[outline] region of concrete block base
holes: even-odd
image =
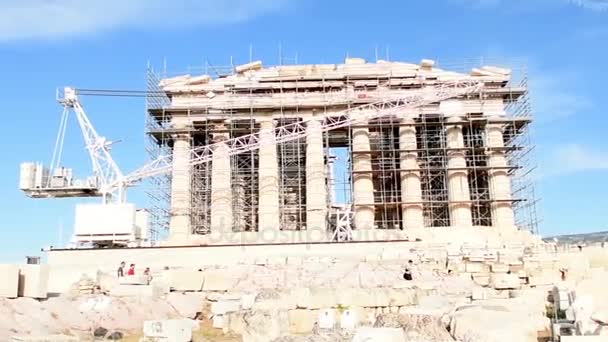
[[[0,267],[0,279],[3,279],[0,283],[0,297],[9,298],[15,298],[18,296],[19,284],[19,269],[17,265],[9,264],[2,264]]]
[[[202,289],[205,291],[226,291],[230,290],[234,288],[238,280],[236,277],[224,271],[207,271],[203,273],[203,282]]]
[[[203,272],[200,272],[194,269],[173,269],[167,273],[170,288],[177,291],[200,291],[203,286],[204,276]]]
[[[19,296],[35,298],[46,298],[48,294],[47,287],[48,289],[49,269],[49,265],[34,265],[26,264],[18,266],[20,270],[19,283]]]

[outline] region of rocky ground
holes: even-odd
[[[295,322],[291,319],[294,309],[279,305],[268,306],[274,300],[283,301],[284,291],[270,290],[257,293],[251,307],[223,315],[233,323],[224,323],[224,328],[217,328],[212,308],[227,298],[242,298],[241,294],[189,292],[185,293],[174,292],[158,297],[113,297],[100,294],[65,296],[40,301],[28,298],[0,299],[0,340],[7,341],[14,335],[66,334],[79,337],[83,340],[90,340],[94,337],[119,338],[128,341],[135,341],[140,337],[143,321],[179,318],[191,318],[197,322],[198,327],[194,332],[194,341],[280,341],[284,342],[309,341],[352,341],[357,330],[341,329],[337,324],[333,329],[321,328],[316,324],[309,333],[293,333],[293,325],[306,324],[305,320],[315,320],[317,316],[301,317],[303,321]],[[398,328],[403,330],[406,341],[453,341],[455,337],[468,341],[500,341],[477,333],[481,322],[486,327],[491,327],[495,334],[509,332],[511,337],[513,327],[528,321],[527,317],[535,317],[536,323],[529,322],[526,332],[532,336],[540,329],[546,327],[546,321],[542,319],[542,309],[532,313],[531,305],[523,305],[513,300],[499,303],[467,306],[454,311],[455,293],[444,292],[422,296],[410,305],[398,307],[370,308],[360,308],[361,312],[370,314],[359,322],[359,326]],[[235,317],[241,317],[240,327],[233,330]],[[502,326],[501,321],[512,321],[512,325]],[[320,310],[308,310],[317,314]]]
[[[290,259],[257,261],[253,264],[219,267],[210,269],[173,272],[174,278],[156,275],[155,282],[166,291],[137,291],[137,285],[116,285],[116,279],[106,274],[95,280],[80,280],[69,293],[43,300],[27,298],[0,299],[0,341],[8,341],[15,335],[63,334],[77,337],[84,341],[111,338],[137,342],[141,338],[143,321],[185,318],[193,320],[193,341],[295,342],[336,341],[406,341],[429,342],[455,341],[478,342],[531,342],[548,341],[551,329],[547,308],[551,308],[551,294],[555,284],[569,295],[575,293],[579,300],[572,303],[572,311],[582,318],[579,330],[608,333],[608,311],[605,285],[608,281],[608,273],[605,268],[592,268],[576,254],[566,258],[477,252],[453,257],[450,253],[437,255],[367,257],[363,260],[349,261],[327,258],[303,259],[291,266]],[[402,280],[403,260],[416,260],[415,280],[409,281]],[[570,269],[568,281],[559,280],[559,269],[566,266]],[[199,290],[165,292],[179,285],[186,287],[191,286]],[[129,295],[116,295],[115,288],[128,289]]]

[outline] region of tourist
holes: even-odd
[[[151,282],[152,278],[151,272],[149,267],[146,267],[143,273],[146,278],[148,285]]]
[[[117,274],[118,278],[124,277],[124,269],[126,265],[126,264],[123,260],[120,264],[119,269],[118,267]]]
[[[409,260],[404,272],[403,277],[404,280],[408,280],[409,281],[413,279],[413,261],[411,260]]]
[[[135,274],[135,264],[130,264],[130,267],[127,273],[127,275],[132,276],[136,275]]]

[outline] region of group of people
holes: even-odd
[[[117,276],[120,278],[125,276],[125,271],[126,263],[123,261],[122,261],[117,271]],[[126,275],[135,275],[135,264],[130,264],[130,266],[128,270],[127,271]]]
[[[120,278],[125,276],[125,272],[126,262],[122,261],[117,271],[117,276]],[[126,276],[135,276],[135,266],[137,266],[134,263],[130,264],[129,268],[126,272]],[[148,276],[146,277],[151,278],[150,270],[149,266],[148,268],[147,266],[143,272],[143,275]]]

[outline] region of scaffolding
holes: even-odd
[[[149,159],[153,160],[162,156],[171,156],[171,137],[167,130],[170,128],[170,118],[165,110],[170,104],[170,100],[159,87],[159,83],[164,74],[158,74],[149,64],[146,71],[147,78],[146,81],[147,92],[146,101],[146,110],[148,114],[145,121],[146,131],[148,135],[145,146]],[[151,241],[156,241],[160,240],[165,236],[170,220],[171,180],[171,174],[162,174],[147,179],[146,193],[148,197],[148,208],[150,224],[150,237]],[[155,111],[160,111],[160,115],[149,115]]]
[[[231,156],[231,162],[233,213],[233,222],[234,226],[233,231],[239,232],[248,231],[257,231],[258,197],[259,180],[258,175],[259,164],[258,151],[256,150]],[[259,125],[256,124],[253,116],[249,119],[231,121],[231,137],[235,138],[241,136],[254,133],[259,130]]]
[[[461,100],[478,102],[480,112],[470,112],[458,122],[449,122],[436,110],[421,107],[413,123],[416,133],[416,148],[407,150],[401,149],[399,140],[400,128],[406,125],[397,117],[388,117],[347,128],[322,133],[327,195],[328,219],[332,217],[331,210],[334,205],[351,205],[354,186],[352,176],[358,172],[371,173],[373,187],[374,227],[380,229],[404,229],[402,207],[405,203],[401,186],[401,174],[410,171],[419,172],[421,185],[421,204],[424,227],[447,227],[452,225],[448,188],[448,175],[456,169],[447,167],[450,153],[457,152],[464,154],[469,191],[471,213],[474,226],[493,226],[492,207],[494,201],[490,187],[490,172],[498,167],[488,165],[488,152],[503,152],[509,164],[503,168],[511,178],[512,199],[510,199],[519,229],[537,232],[536,200],[533,181],[534,159],[529,124],[532,118],[527,89],[527,75],[524,67],[507,63],[512,71],[510,82],[500,84],[486,84],[486,90]],[[317,115],[328,115],[340,108],[350,108],[370,100],[386,97],[389,91],[404,91],[422,86],[414,81],[404,81],[403,76],[388,74],[373,79],[347,75],[339,82],[324,75],[319,76],[314,87],[297,80],[282,80],[276,85],[252,85],[234,86],[225,89],[226,102],[221,110],[212,112],[208,109],[188,105],[189,101],[195,104],[202,94],[181,94],[183,111],[194,120],[189,133],[192,147],[210,144],[219,136],[229,139],[258,132],[261,128],[255,117],[262,113],[275,111],[274,125],[280,127],[302,119],[302,114],[311,112],[311,106],[306,102],[314,97],[317,104],[312,110]],[[280,230],[301,230],[307,228],[306,167],[306,140],[302,139],[277,144]],[[259,164],[259,156],[256,150],[230,157],[231,172],[232,232],[258,231],[259,169],[266,166]],[[170,124],[175,111],[168,96],[154,95],[148,102],[147,130],[151,137],[148,150],[151,158],[170,153],[173,136],[176,132]],[[212,176],[210,163],[196,165],[191,171],[191,230],[198,235],[210,233]],[[151,200],[150,210],[154,231],[163,232],[168,228],[170,213],[170,175],[151,178],[148,194]],[[502,118],[504,147],[487,147],[486,125],[489,119],[483,115],[485,101],[502,99],[506,113]],[[370,151],[360,152],[352,150],[352,128],[363,127],[369,129]],[[447,146],[446,133],[451,124],[461,126],[464,146],[456,148]],[[358,153],[368,153],[371,157],[371,171],[353,171],[353,157]],[[203,71],[217,79],[234,74],[234,66],[212,67],[207,63]],[[437,64],[448,70],[460,71],[487,64],[489,60],[477,60],[456,64]],[[162,92],[158,85],[161,78],[167,78],[166,70],[161,76],[148,68],[148,91],[157,94]],[[417,170],[403,170],[399,161],[402,153],[416,153]],[[366,92],[365,99],[353,96],[357,91]],[[492,65],[505,65],[502,61]],[[290,100],[296,105],[286,105]]]
[[[277,144],[278,153],[279,175],[279,193],[280,221],[281,229],[286,230],[302,230],[306,229],[306,143],[305,139],[298,139],[291,141]],[[286,118],[284,116],[277,121],[277,126],[286,126],[296,121],[301,121],[301,118]]]
[[[209,163],[204,163],[193,166],[191,170],[191,195],[190,193],[191,203],[190,207],[191,211],[190,223],[193,234],[206,234],[210,232],[211,214],[211,196],[212,186],[211,167]],[[191,142],[193,147],[208,145],[212,143],[213,139],[214,130],[209,128],[209,125],[203,123],[202,127],[197,124],[196,129],[196,134],[190,134],[191,138]]]

